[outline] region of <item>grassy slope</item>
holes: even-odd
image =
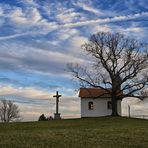
[[[71,147],[78,148],[121,148],[119,147],[127,148],[125,147],[134,148],[148,148],[148,120],[137,119],[133,119],[109,117],[105,117],[101,118],[88,118],[84,119],[66,120],[62,120],[56,121],[56,120],[44,122],[36,122],[20,123],[0,124],[0,148],[10,147],[11,148],[37,148],[35,147],[42,148],[73,148]]]

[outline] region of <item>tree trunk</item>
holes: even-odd
[[[120,116],[118,115],[117,106],[117,99],[114,94],[113,96],[112,94],[112,116]]]

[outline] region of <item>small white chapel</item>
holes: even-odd
[[[79,96],[81,100],[80,103],[81,101],[81,117],[93,117],[106,116],[111,115],[112,111],[112,109],[111,98],[109,94],[105,93],[106,91],[104,89],[96,88],[80,88]],[[121,115],[121,100],[118,100],[117,103],[117,110],[119,115]]]

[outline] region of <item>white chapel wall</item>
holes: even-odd
[[[104,99],[98,98],[100,99],[96,99],[84,98],[86,99],[81,99],[81,117],[95,117],[104,116],[111,115],[112,111],[112,110],[107,108],[107,102],[112,100],[110,99],[106,99],[102,98]],[[88,107],[88,102],[90,102],[91,100],[94,104],[94,108],[93,110],[89,110]]]
[[[83,99],[82,97],[81,102],[81,117],[95,117],[104,116],[111,115],[112,111],[112,110],[107,108],[107,102],[110,101],[112,100],[108,98],[105,99],[103,98],[101,99],[102,98],[96,99],[92,99],[88,98],[87,100],[87,98]],[[121,115],[121,103],[120,99],[117,103],[117,110],[119,115]],[[94,108],[93,110],[89,110],[88,107],[88,102],[91,102],[91,100],[94,104]]]

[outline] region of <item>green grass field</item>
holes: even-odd
[[[56,120],[41,122],[12,123],[6,124],[0,124],[0,148],[148,148],[148,120],[136,119],[132,119],[117,117],[102,117],[98,118],[92,118],[64,120]]]

